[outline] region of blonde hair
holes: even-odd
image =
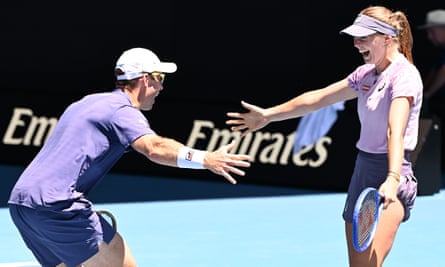
[[[381,6],[371,6],[359,12],[360,13],[374,18],[397,28],[397,37],[394,37],[398,40],[399,46],[399,52],[403,54],[412,64],[413,62],[412,52],[413,42],[413,38],[410,25],[408,20],[405,14],[401,11],[397,11],[393,12],[389,9],[385,7]]]

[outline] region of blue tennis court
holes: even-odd
[[[241,192],[257,192],[257,194],[247,194],[234,197],[200,198],[189,200],[170,200],[124,203],[104,203],[96,205],[97,209],[104,209],[112,212],[117,218],[118,229],[129,244],[140,266],[169,267],[244,267],[248,266],[263,267],[277,266],[284,267],[307,266],[347,266],[347,257],[341,213],[346,193],[334,193],[314,192],[295,189],[245,185],[239,184],[235,186],[225,183],[186,181],[176,181],[176,186],[189,185],[195,186],[199,184],[201,190],[207,190],[208,194],[235,189]],[[434,195],[418,197],[411,219],[402,225],[394,247],[384,267],[415,266],[425,266],[434,267],[445,266],[445,259],[442,245],[445,240],[445,190]],[[13,266],[37,266],[33,257],[25,247],[10,219],[7,208],[0,208],[0,235],[2,239],[0,250],[0,267]],[[154,177],[145,177],[159,184],[162,179]],[[171,180],[164,179],[170,188]],[[146,194],[152,193],[147,189]]]

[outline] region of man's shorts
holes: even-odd
[[[352,222],[354,206],[359,194],[367,187],[373,187],[378,189],[382,183],[386,180],[388,171],[388,154],[375,154],[359,151],[357,156],[354,170],[349,187],[345,205],[343,213],[343,217],[346,222]],[[402,169],[399,186],[398,187],[398,197],[404,207],[404,214],[403,221],[407,221],[409,219],[417,194],[417,180],[413,174],[411,164],[409,160],[409,154],[406,153],[402,165]]]
[[[69,208],[60,209],[41,207],[35,209],[13,204],[9,205],[10,214],[26,245],[32,252],[36,258],[43,267],[53,267],[63,262],[69,267],[75,267],[90,258],[97,253],[101,242],[109,243],[115,235],[115,230],[103,217],[92,210],[90,202],[86,201],[72,203]]]

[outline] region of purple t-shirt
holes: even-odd
[[[421,77],[416,67],[412,64],[401,54],[388,66],[388,68],[377,76],[374,64],[366,64],[359,67],[352,73],[348,77],[349,86],[358,92],[358,101],[357,106],[359,119],[361,124],[360,137],[356,145],[358,149],[371,153],[388,153],[387,135],[389,110],[391,101],[395,98],[404,96],[413,98],[406,129],[404,135],[404,144],[405,150],[410,151],[414,150],[417,145],[419,117],[421,108],[423,87]]]
[[[61,116],[55,129],[42,148],[27,168],[22,173],[12,191],[8,203],[22,205],[33,208],[39,206],[50,206],[61,201],[72,201],[87,194],[90,190],[110,169],[125,152],[131,150],[131,143],[140,136],[147,134],[154,134],[147,120],[140,110],[133,107],[127,94],[118,89],[112,92],[89,95],[70,105]]]

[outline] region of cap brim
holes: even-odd
[[[153,70],[151,71],[157,71],[165,73],[173,73],[177,70],[177,66],[175,63],[171,62],[161,62],[153,66]]]
[[[343,34],[347,34],[356,37],[363,37],[368,36],[372,34],[376,33],[376,31],[360,26],[356,25],[352,25],[348,27],[339,32]]]

